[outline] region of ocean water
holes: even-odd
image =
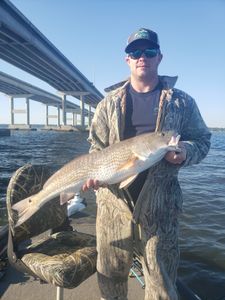
[[[183,213],[181,217],[180,241],[181,251],[181,262],[180,273],[190,287],[198,293],[203,299],[210,300],[225,300],[225,131],[212,131],[211,148],[208,155],[200,164],[189,167],[183,168],[180,173],[180,180],[183,193]]]
[[[204,300],[223,300],[225,296],[225,131],[213,131],[212,138],[212,145],[208,156],[198,165],[187,167],[182,169],[179,176],[181,185],[183,192],[183,213],[180,218],[180,238],[181,260],[178,276]],[[42,164],[46,164],[54,171],[73,158],[88,151],[89,147],[87,140],[88,133],[74,132],[39,131],[12,131],[11,137],[0,137],[0,226],[6,222],[5,197],[7,185],[14,171],[26,163]],[[90,214],[96,213],[91,204]]]

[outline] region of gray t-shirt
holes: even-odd
[[[126,114],[125,125],[124,138],[128,138],[148,132],[153,132],[155,129],[157,116],[158,112],[159,98],[161,89],[159,85],[152,91],[144,93],[140,93],[135,91],[130,84],[128,92],[126,104]]]
[[[155,132],[156,121],[158,113],[159,97],[160,97],[161,87],[159,83],[155,89],[149,92],[145,93],[139,93],[134,90],[131,85],[129,86],[126,104],[126,110],[125,125],[124,138],[126,139],[138,135],[149,132]],[[135,204],[138,197],[145,181],[148,171],[148,169],[138,175],[134,182],[129,186],[128,190]]]

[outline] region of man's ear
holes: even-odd
[[[161,53],[157,56],[159,57],[159,62],[158,60],[159,64],[161,62],[163,58],[163,54]]]
[[[129,66],[130,59],[128,55],[126,55],[125,60]]]

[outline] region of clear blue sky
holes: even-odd
[[[95,85],[103,93],[104,88],[125,78],[129,75],[129,70],[126,64],[124,50],[128,36],[134,31],[142,26],[158,31],[162,52],[164,56],[159,69],[160,75],[178,75],[177,87],[194,97],[208,126],[213,127],[225,127],[225,0],[94,0],[10,0],[14,5]],[[0,60],[2,71],[51,92],[56,92],[52,87],[32,76]],[[43,105],[31,102],[31,123],[45,123],[45,109]],[[1,106],[0,113],[0,123],[9,123],[9,100],[0,93]],[[15,104],[20,108],[25,108],[25,103],[18,99]],[[25,122],[25,116],[21,116],[23,122]]]

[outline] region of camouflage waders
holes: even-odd
[[[185,144],[187,155],[185,162],[181,165],[174,165],[163,160],[150,169],[146,180],[133,210],[130,207],[129,202],[125,196],[126,191],[120,190],[115,186],[109,188],[100,188],[97,192],[97,222],[96,226],[98,259],[97,264],[98,278],[102,299],[111,300],[127,300],[127,279],[132,262],[134,246],[141,259],[146,283],[145,300],[178,300],[175,285],[177,269],[179,262],[178,237],[178,218],[182,208],[182,195],[178,180],[178,172],[181,167],[199,163],[208,153],[210,146],[210,139],[211,135],[202,118],[194,99],[185,93],[174,88],[177,77],[158,76],[163,88],[160,97],[156,127],[156,131],[162,131],[173,130],[181,135],[181,139]],[[110,92],[97,106],[90,130],[89,141],[91,145],[90,151],[98,151],[123,139],[123,134],[125,126],[126,98],[126,92],[129,81],[114,85],[116,89]]]

